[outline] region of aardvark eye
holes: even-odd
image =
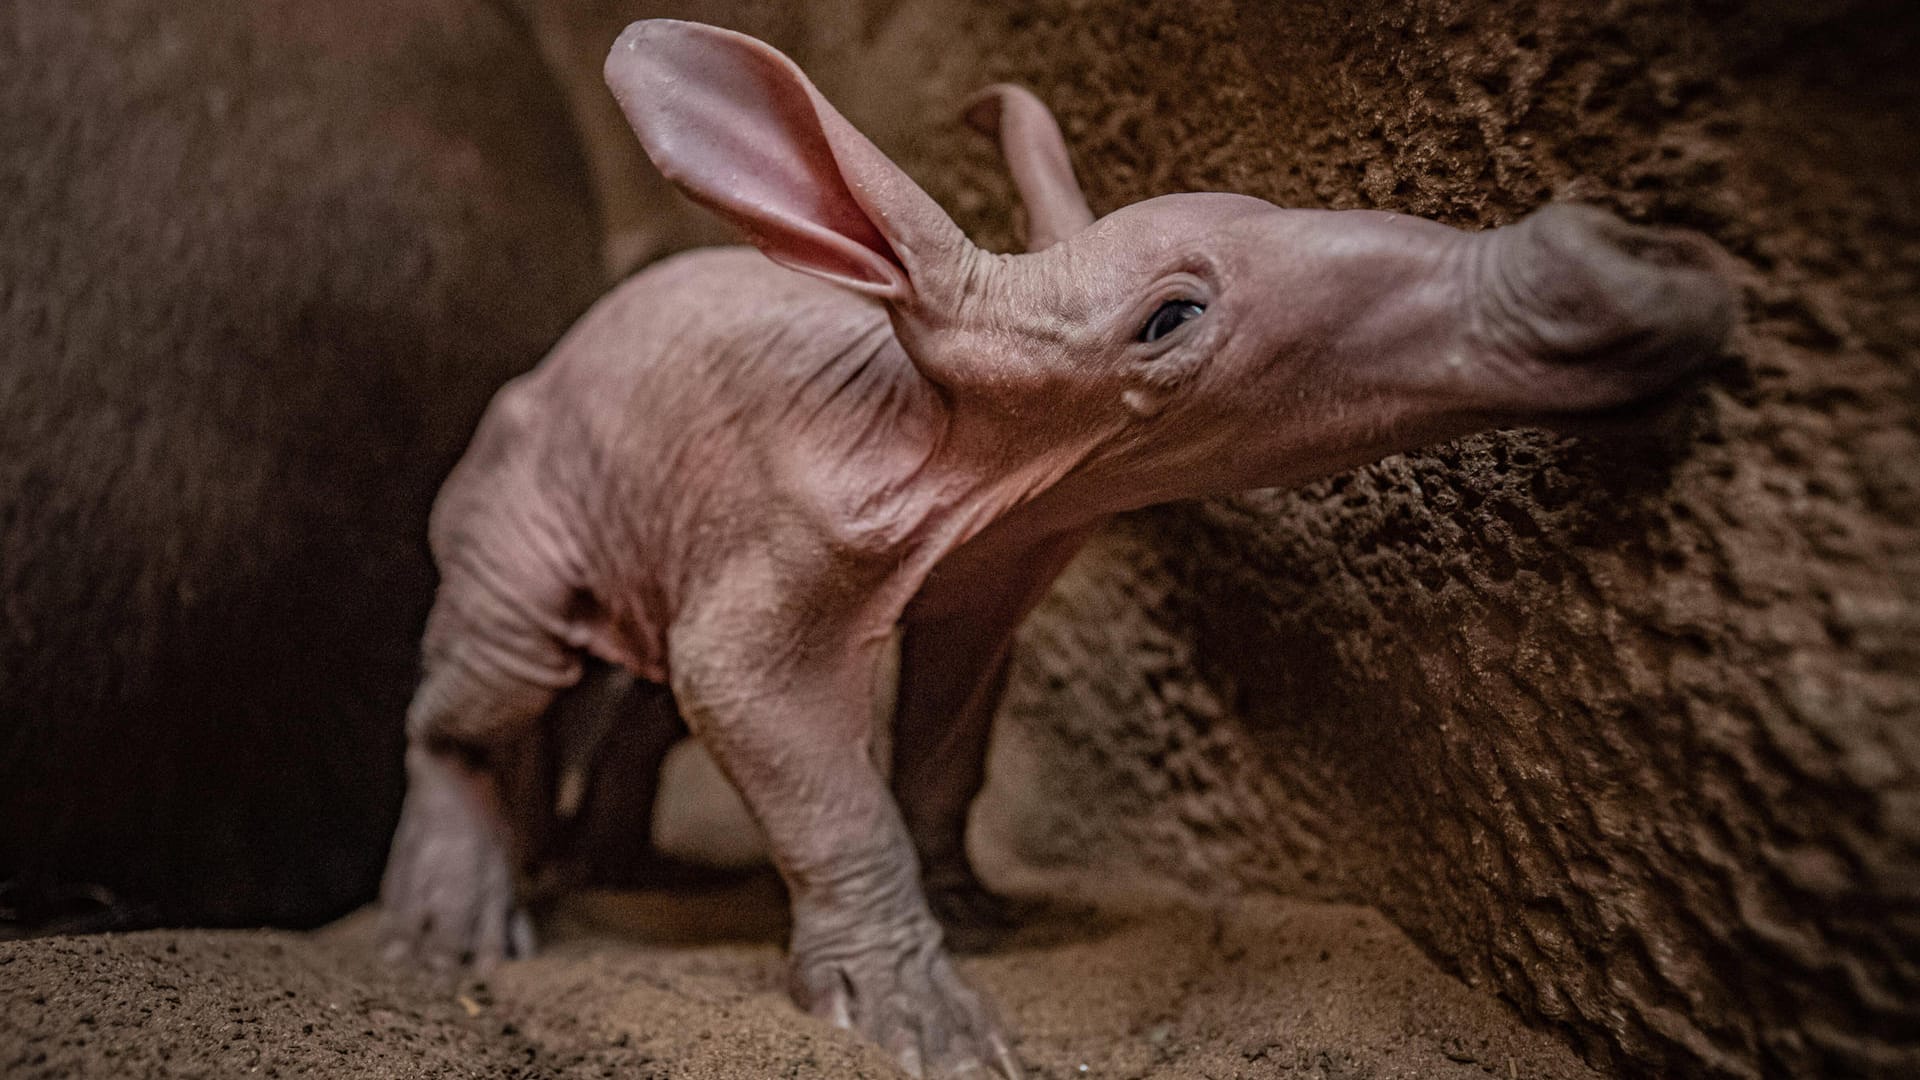
[[[1149,318],[1137,337],[1140,342],[1154,342],[1177,329],[1187,322],[1201,315],[1205,309],[1204,305],[1190,300],[1171,300],[1161,305]]]

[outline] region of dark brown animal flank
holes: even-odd
[[[0,534],[0,874],[95,882],[148,903],[145,919],[308,923],[342,912],[373,878],[400,794],[395,719],[416,676],[417,628],[431,598],[432,572],[419,539],[432,495],[493,388],[535,360],[600,288],[593,209],[559,98],[516,28],[485,2],[187,5],[128,0],[7,4],[0,16]]]

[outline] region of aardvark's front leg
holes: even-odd
[[[790,990],[798,1004],[825,1020],[859,1031],[885,1048],[912,1074],[941,1077],[1019,1074],[1008,1042],[987,1006],[956,972],[922,893],[917,860],[896,806],[868,754],[873,672],[887,628],[830,630],[816,617],[794,626],[722,603],[715,614],[683,620],[670,641],[674,689],[690,727],[731,779],[762,826],[792,899]]]

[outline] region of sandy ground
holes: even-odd
[[[601,895],[575,899],[547,921],[543,953],[479,978],[435,977],[387,966],[375,955],[368,912],[316,933],[180,930],[0,942],[0,1076],[11,1078],[312,1076],[561,1078],[894,1077],[882,1054],[798,1011],[783,996],[779,941],[784,916],[776,883],[756,877],[741,885],[706,893]],[[991,953],[962,959],[965,970],[996,999],[1018,1032],[1018,1051],[1035,1077],[1542,1078],[1596,1077],[1560,1042],[1521,1027],[1504,1006],[1441,973],[1376,912],[1359,907],[1263,899],[1207,910],[1170,908],[1128,915],[1044,914]]]

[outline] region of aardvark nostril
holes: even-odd
[[[1490,315],[1501,337],[1533,360],[1557,364],[1595,364],[1624,368],[1656,363],[1682,371],[1718,353],[1734,317],[1734,294],[1715,270],[1721,258],[1710,241],[1694,234],[1630,225],[1597,208],[1556,203],[1493,235],[1487,287]]]
[[[1616,222],[1620,230],[1611,238],[1619,250],[1631,257],[1655,266],[1711,272],[1716,269],[1717,253],[1709,240],[1696,234],[1626,225]]]
[[[1544,209],[1534,216],[1542,219],[1543,228],[1562,232],[1561,241],[1570,245],[1587,244],[1595,250],[1609,249],[1647,267],[1693,270],[1711,273],[1719,267],[1722,257],[1711,241],[1696,233],[1674,229],[1633,225],[1596,208],[1574,204],[1555,204]]]

